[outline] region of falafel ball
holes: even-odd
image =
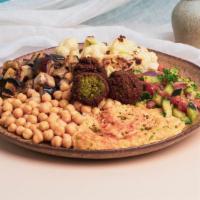
[[[107,97],[107,96],[109,92],[109,87],[106,79],[104,78],[100,75],[96,73],[90,72],[84,72],[74,76],[72,91],[72,100],[77,101],[79,101],[84,104],[92,106],[97,106],[103,99],[103,98]]]
[[[129,72],[124,71],[120,70],[122,71],[117,71],[112,73],[108,80],[110,89],[110,91],[109,95],[112,99],[120,101],[121,103],[128,104],[133,104],[137,102],[140,98],[142,94],[143,90],[143,85],[142,81],[139,80],[138,77],[133,74]]]
[[[83,59],[82,57],[74,68],[74,75],[81,74],[79,73],[86,72],[92,72],[97,73],[101,75],[105,78],[107,77],[107,74],[105,68],[101,65],[100,64],[97,59],[96,59],[92,57],[83,57]]]

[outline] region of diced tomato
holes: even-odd
[[[176,106],[177,106],[177,108],[181,111],[186,112],[187,111],[187,107],[188,103],[187,99],[184,98],[180,96],[175,96],[170,98],[172,104]]]
[[[145,86],[146,91],[150,93],[152,95],[157,91],[159,90],[159,85],[157,84],[146,83]]]
[[[158,67],[158,71],[161,71],[162,72],[164,68],[168,68],[162,65],[159,65]]]
[[[193,102],[200,111],[200,99],[194,99]]]
[[[173,85],[173,86],[175,90],[178,89],[185,89],[187,85],[186,83],[182,82],[175,82]]]

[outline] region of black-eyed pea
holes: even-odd
[[[49,129],[43,132],[43,136],[45,141],[51,141],[54,136],[54,133],[52,129]]]
[[[63,135],[62,146],[66,148],[70,148],[72,145],[72,138],[69,134],[65,134]]]
[[[71,122],[67,124],[65,128],[66,133],[71,134],[69,135],[73,135],[75,132],[76,134],[76,132],[78,128],[76,123],[72,122]]]
[[[55,147],[60,147],[62,144],[62,137],[58,136],[54,136],[51,141],[51,145]]]
[[[27,128],[25,128],[22,133],[23,138],[28,140],[32,138],[33,137],[33,133],[31,129]]]
[[[26,123],[26,119],[22,117],[15,120],[17,121],[15,122],[17,126],[24,126]]]
[[[70,112],[67,110],[65,110],[60,113],[61,115],[62,120],[66,122],[67,123],[69,123],[70,122],[72,118]]]
[[[81,112],[84,113],[91,113],[92,109],[90,106],[82,105],[81,108]]]
[[[17,126],[16,130],[16,134],[20,136],[21,136],[23,132],[25,129],[23,126]]]
[[[43,94],[41,98],[43,102],[50,102],[52,98],[51,99],[51,95],[47,93],[46,93],[44,94]]]
[[[13,123],[8,126],[8,131],[12,133],[15,133],[17,126],[15,123]]]
[[[49,123],[46,121],[42,121],[41,123],[40,121],[39,128],[41,131],[44,131],[49,129]]]
[[[39,144],[39,143],[43,142],[44,138],[43,134],[42,133],[39,129],[35,129],[33,132],[34,136],[33,134],[33,141],[35,144]]]
[[[15,108],[13,112],[13,114],[15,118],[19,118],[23,116],[23,110],[20,108]]]
[[[56,100],[60,100],[62,97],[62,91],[58,91],[60,90],[56,91],[53,93],[53,95]]]

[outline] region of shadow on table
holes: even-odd
[[[182,148],[188,146],[186,145],[191,145],[194,141],[198,139],[198,134],[196,133],[175,145],[172,145],[172,146],[154,153],[147,154],[134,157],[116,159],[106,160],[91,160],[77,159],[69,158],[55,157],[48,155],[42,154],[16,146],[6,141],[2,140],[0,140],[0,152],[3,153],[7,154],[12,157],[16,158],[19,157],[23,159],[30,160],[33,162],[40,162],[52,164],[57,165],[55,164],[64,165],[69,165],[73,166],[77,165],[90,166],[95,166],[95,165],[100,166],[111,165],[116,164],[114,165],[120,164],[120,165],[129,163],[142,162],[148,162],[148,160],[152,160],[153,158],[160,157],[164,157],[171,153],[175,153],[173,152],[180,150],[178,151],[184,150],[184,148]]]

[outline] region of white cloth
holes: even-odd
[[[200,136],[197,129],[195,134],[179,144],[156,153],[136,158],[106,161],[85,161],[65,159],[52,157],[31,152],[8,143],[0,139],[0,199],[5,200],[18,199],[22,200],[49,199],[47,200],[62,199],[78,200],[83,199],[92,200],[113,199],[117,200],[126,199],[149,200],[153,199],[172,200],[199,200],[200,198]],[[147,37],[132,30],[121,26],[81,27],[76,26],[83,22],[88,25],[97,24],[103,24],[104,19],[106,24],[110,24],[111,21],[104,16],[86,22],[86,20],[91,19],[95,16],[99,15],[119,6],[125,5],[123,0],[111,1],[98,0],[73,1],[55,0],[53,1],[45,0],[24,1],[20,0],[0,4],[0,63],[24,54],[37,50],[57,45],[59,41],[66,37],[76,37],[81,43],[87,35],[93,35],[102,41],[109,41],[121,34],[122,34],[144,46],[186,59],[200,65],[200,50],[190,46],[152,38],[151,37],[168,38],[172,36],[168,20],[166,20],[161,31]],[[153,9],[149,2],[155,1],[157,6],[161,0],[142,0],[145,4]],[[172,0],[164,1],[164,5],[172,5]],[[114,17],[120,16],[120,12],[112,11]],[[139,0],[135,0],[131,5],[139,6]],[[145,34],[149,36],[149,28],[143,28]],[[129,27],[129,23],[124,25]],[[68,28],[72,25],[76,27]],[[164,16],[157,16],[163,18],[164,21]],[[149,16],[148,12],[145,16]]]

